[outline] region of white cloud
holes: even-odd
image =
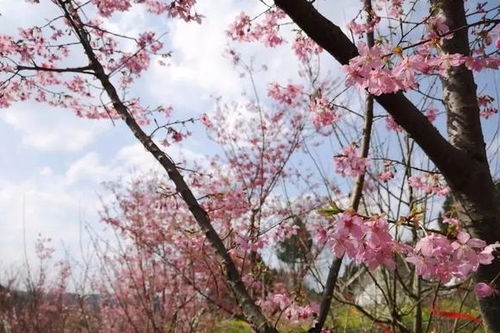
[[[23,144],[35,150],[55,152],[77,152],[81,155],[64,170],[59,169],[66,164],[43,158],[30,170],[26,170],[26,180],[18,183],[9,180],[9,175],[0,173],[0,224],[2,228],[2,239],[0,247],[4,260],[16,261],[22,259],[23,221],[28,238],[26,245],[30,248],[39,232],[54,239],[57,246],[61,240],[70,245],[78,244],[81,220],[98,225],[97,209],[100,205],[98,193],[102,193],[101,182],[111,180],[160,169],[159,165],[140,144],[125,145],[119,136],[114,136],[93,151],[88,151],[89,147],[101,135],[111,127],[109,122],[79,119],[67,110],[55,109],[32,103],[19,103],[10,109],[1,111],[0,119],[19,132]],[[216,5],[210,0],[199,2],[198,11],[206,17],[202,25],[184,23],[179,20],[173,20],[166,26],[164,20],[152,20],[141,11],[129,12],[122,16],[116,16],[108,26],[113,30],[121,33],[135,35],[144,29],[169,30],[166,47],[175,53],[170,67],[161,67],[156,64],[139,81],[133,94],[142,97],[148,94],[155,99],[153,103],[173,104],[180,111],[186,109],[201,113],[213,108],[213,102],[209,95],[222,96],[227,100],[241,100],[241,93],[250,86],[248,78],[242,80],[228,59],[223,57],[228,41],[225,32],[229,25],[242,9],[256,14],[255,7],[260,6],[258,1],[219,0]],[[256,66],[267,65],[268,71],[256,74],[257,85],[261,94],[265,95],[265,86],[272,81],[286,82],[289,78],[297,76],[297,62],[288,45],[274,49],[268,49],[261,45],[255,43],[248,45],[238,44],[237,48],[241,50],[247,60],[254,56]],[[31,5],[19,0],[0,0],[0,11],[2,15],[2,33],[13,33],[19,25],[28,26],[45,22],[58,9],[53,6]],[[204,155],[210,145],[202,142],[193,142],[197,150],[173,146],[165,150],[177,162],[184,161],[206,163]],[[114,150],[114,155],[108,156],[108,150]]]
[[[109,177],[108,172],[110,171],[108,167],[102,164],[100,160],[99,155],[95,152],[90,152],[72,164],[66,172],[65,174],[66,180],[68,184],[72,184],[78,181],[85,181],[98,182],[103,180]]]
[[[79,151],[94,141],[98,135],[104,131],[110,125],[103,121],[95,121],[78,118],[68,110],[56,109],[33,103],[20,103],[15,105],[10,109],[3,111],[0,115],[0,119],[22,133],[22,138],[23,144],[41,151],[53,151],[74,152]]]
[[[285,80],[292,76],[297,76],[298,64],[288,45],[271,49],[264,46],[260,43],[243,43],[231,42],[226,33],[230,25],[241,11],[247,11],[254,14],[260,11],[264,7],[258,2],[241,2],[229,0],[221,0],[214,6],[210,1],[199,2],[198,9],[205,17],[202,24],[185,23],[179,20],[172,20],[168,26],[170,42],[166,47],[173,50],[173,56],[170,64],[167,68],[154,63],[149,77],[145,76],[144,81],[149,91],[155,98],[175,106],[180,109],[194,109],[199,113],[208,111],[208,105],[213,104],[212,96],[221,96],[226,100],[236,100],[241,99],[241,94],[250,89],[250,81],[248,77],[241,79],[240,74],[241,69],[235,69],[230,59],[226,56],[228,48],[235,48],[237,52],[243,52],[245,62],[252,62],[256,68],[256,85],[260,88],[265,88],[268,83],[275,80]],[[265,64],[268,70],[261,72],[260,67]],[[266,90],[259,90],[264,95]]]
[[[4,266],[22,262],[24,258],[23,246],[26,246],[29,259],[34,260],[34,243],[39,233],[54,240],[52,245],[61,250],[63,241],[70,255],[79,257],[81,250],[78,246],[81,237],[87,238],[80,228],[82,223],[88,223],[92,228],[101,232],[105,226],[99,222],[98,212],[101,206],[101,195],[104,201],[108,199],[108,194],[102,186],[102,182],[115,180],[126,181],[134,177],[156,171],[163,174],[158,164],[140,144],[132,144],[119,149],[115,155],[109,159],[97,152],[90,152],[75,161],[62,173],[58,173],[49,166],[44,166],[23,182],[12,182],[4,177],[0,178],[0,224],[2,228],[2,240],[0,244],[0,251],[3,255],[0,264]],[[185,148],[174,146],[166,149],[167,153],[177,162],[185,160],[203,160],[203,156]],[[24,244],[23,236],[27,236]]]

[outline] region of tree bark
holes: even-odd
[[[500,231],[498,218],[500,214],[495,201],[495,191],[489,167],[480,120],[480,111],[477,100],[476,87],[473,73],[463,65],[458,67],[453,67],[448,70],[447,76],[442,78],[443,96],[447,113],[447,129],[449,141],[453,146],[466,154],[474,166],[471,172],[467,176],[471,179],[462,186],[453,186],[453,196],[458,205],[458,218],[471,229],[473,235],[490,243],[500,240]],[[472,53],[469,46],[468,29],[458,29],[467,26],[465,10],[463,1],[433,0],[432,2],[446,19],[446,25],[452,30],[456,30],[451,39],[444,39],[442,49],[449,54],[460,54],[468,56]],[[500,332],[500,297],[495,296],[479,299],[482,314],[487,332]],[[498,260],[492,265],[480,266],[475,278],[477,282],[491,282],[500,272],[500,265]]]
[[[490,243],[500,242],[499,208],[494,205],[494,187],[486,156],[485,146],[479,119],[479,110],[475,91],[476,87],[472,73],[463,66],[450,69],[448,77],[443,82],[443,92],[448,114],[448,142],[403,93],[376,95],[376,100],[415,141],[422,149],[445,177],[454,197],[460,205],[460,218],[472,231],[473,235]],[[357,48],[339,28],[316,10],[311,2],[306,0],[275,0],[275,4],[280,8],[311,38],[342,64],[348,64],[349,60],[358,55]],[[500,332],[500,299],[498,295],[479,300],[487,332]],[[463,1],[457,0],[435,0],[440,4],[450,30],[465,27],[466,23]],[[453,38],[445,42],[444,49],[448,52],[470,55],[466,28],[458,30]],[[500,272],[500,262],[497,258],[493,264],[480,267],[474,277],[477,282],[491,282]]]

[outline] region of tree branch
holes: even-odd
[[[441,171],[450,184],[461,186],[467,181],[467,172],[473,169],[473,167],[465,154],[451,145],[427,119],[412,102],[405,97],[403,93],[383,94],[374,98],[417,143]],[[330,54],[340,63],[344,65],[348,64],[351,59],[359,55],[357,48],[343,32],[339,27],[331,22],[314,8],[313,4],[306,0],[275,0],[275,4],[285,12],[305,33]]]
[[[29,66],[17,65],[16,68],[19,71],[27,70],[38,71],[43,71],[61,73],[68,72],[77,73],[88,74],[93,75],[94,73],[90,71],[93,68],[89,65],[80,67],[60,68],[55,68],[41,67],[36,65],[32,66]]]
[[[59,6],[63,9],[66,18],[75,32],[88,58],[97,78],[101,83],[116,111],[120,115],[134,135],[162,166],[176,186],[176,190],[184,200],[193,216],[223,264],[226,272],[228,283],[246,318],[257,332],[268,333],[279,333],[276,329],[269,324],[259,308],[251,298],[234,263],[221,239],[213,227],[207,213],[200,205],[174,163],[141,128],[129,112],[126,106],[122,101],[91,46],[90,41],[78,14],[68,1],[58,0]]]

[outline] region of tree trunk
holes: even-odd
[[[473,235],[489,243],[493,243],[500,240],[499,211],[495,201],[495,192],[487,158],[480,120],[480,111],[477,101],[476,86],[472,72],[463,65],[450,68],[446,77],[442,78],[443,93],[447,114],[447,127],[449,142],[455,147],[467,155],[472,166],[467,173],[466,181],[460,184],[451,184],[453,197],[458,204],[458,217],[465,225],[469,227]],[[467,24],[463,1],[433,0],[433,4],[446,19],[446,23],[449,28],[456,31],[451,39],[445,39],[442,47],[445,52],[452,54],[458,53],[469,56],[471,52],[469,46],[468,29],[463,29]],[[488,332],[500,332],[500,297],[496,296],[479,299],[485,326]],[[493,265],[481,266],[475,276],[476,282],[491,282],[500,272],[500,264],[497,260]]]
[[[465,225],[470,228],[473,235],[490,243],[500,241],[499,207],[495,206],[494,187],[486,155],[485,146],[480,123],[475,84],[472,73],[463,66],[450,69],[447,79],[443,80],[443,96],[445,100],[448,114],[448,142],[414,105],[401,93],[376,95],[376,100],[417,143],[442,173],[451,189],[452,194],[459,204],[459,216]],[[309,0],[275,0],[275,4],[280,8],[311,38],[342,64],[346,64],[358,54],[357,48],[338,27],[318,12]],[[470,55],[463,0],[432,0],[440,5],[445,16],[450,30],[461,28],[452,39],[445,42],[444,49],[449,52]],[[496,295],[479,301],[487,332],[500,332],[500,297]],[[500,274],[500,260],[496,259],[493,264],[480,267],[475,276],[476,282],[490,282]]]

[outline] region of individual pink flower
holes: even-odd
[[[211,129],[213,126],[213,125],[210,119],[206,113],[203,113],[200,117],[200,121],[207,129]]]
[[[484,298],[489,297],[493,295],[497,292],[491,285],[483,282],[480,282],[476,284],[474,288],[474,291],[477,297]]]
[[[425,114],[426,118],[431,122],[434,122],[436,120],[437,116],[437,109],[433,108],[434,107],[430,107],[426,110]]]
[[[440,15],[433,16],[428,18],[427,22],[428,28],[428,33],[427,38],[434,39],[440,38],[442,37],[450,31],[448,26],[446,24],[446,18],[445,16],[440,14]],[[445,38],[450,39],[453,35],[449,34],[444,37]]]
[[[386,182],[394,178],[394,173],[390,170],[386,170],[378,175],[378,179],[384,182]]]

